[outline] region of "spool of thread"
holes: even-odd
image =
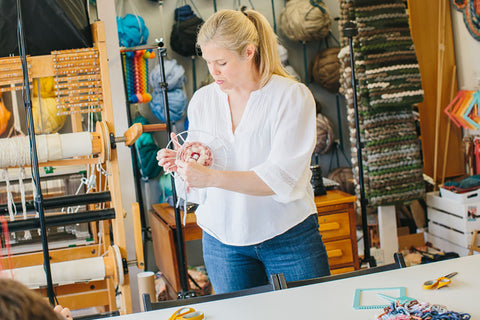
[[[151,302],[156,302],[157,300],[155,286],[155,277],[154,272],[148,271],[145,272],[137,273],[138,289],[139,299],[142,313],[144,311],[143,294],[147,292],[150,296]]]
[[[325,195],[326,191],[325,187],[323,183],[323,177],[321,167],[320,165],[313,165],[310,167],[312,171],[311,183],[314,190],[314,195],[316,196]]]

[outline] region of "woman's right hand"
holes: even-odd
[[[158,162],[158,165],[164,168],[164,171],[169,172],[175,172],[177,171],[177,167],[175,163],[177,155],[177,151],[180,147],[180,146],[176,137],[175,133],[171,133],[171,138],[173,142],[174,146],[174,150],[165,148],[158,151],[157,154],[156,158]]]

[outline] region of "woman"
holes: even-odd
[[[215,82],[196,91],[188,106],[189,132],[204,131],[222,141],[226,148],[227,161],[225,170],[215,170],[197,163],[175,160],[177,151],[166,149],[159,150],[157,157],[160,166],[167,170],[177,172],[184,182],[188,191],[188,201],[196,200],[199,204],[196,212],[198,225],[203,229],[203,252],[205,264],[214,289],[216,293],[228,292],[266,284],[272,273],[283,273],[287,281],[291,281],[329,275],[328,257],[319,232],[313,190],[311,184],[310,160],[316,142],[315,109],[314,99],[308,88],[292,79],[282,67],[278,52],[276,35],[264,16],[253,10],[242,11],[223,10],[216,13],[205,22],[199,31],[197,43]]]

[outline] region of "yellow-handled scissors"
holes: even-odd
[[[201,320],[205,317],[204,316],[203,312],[197,311],[196,312],[194,308],[184,307],[179,309],[168,319],[171,320]]]
[[[424,282],[422,287],[427,290],[434,289],[438,289],[451,283],[451,278],[457,274],[457,272],[453,272],[451,273],[446,275],[438,278],[439,279],[433,280],[429,280]]]

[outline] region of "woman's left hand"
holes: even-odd
[[[212,186],[212,179],[214,170],[208,168],[195,162],[188,162],[177,160],[176,162],[177,168],[177,172],[182,178],[185,182],[187,187],[187,193],[190,188],[196,187],[199,188],[203,188]]]

